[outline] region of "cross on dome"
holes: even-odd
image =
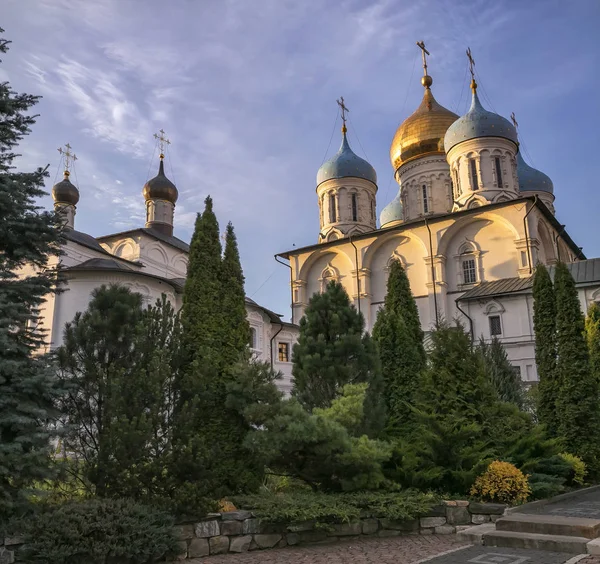
[[[474,92],[476,90],[477,86],[475,79],[475,72],[474,70],[475,64],[470,47],[466,49],[466,54],[469,61],[469,69],[471,76],[471,88]]]
[[[58,148],[58,152],[64,157],[65,176],[69,176],[70,172],[70,168],[75,161],[77,160],[77,156],[71,151],[72,148],[69,143],[65,143],[64,150],[62,147]]]
[[[343,96],[338,100],[336,100],[337,104],[340,106],[341,112],[341,116],[343,123],[343,127],[342,129],[343,133],[347,133],[346,122],[346,113],[350,111],[345,104]]]
[[[516,129],[518,128],[518,123],[516,119],[516,117],[514,111],[511,114],[510,118],[512,122]]]
[[[427,56],[430,56],[430,52],[426,48],[424,41],[417,41],[416,44],[421,50],[422,58],[423,65],[424,75],[421,80],[422,85],[428,90],[431,86],[433,81],[432,77],[428,75]]]
[[[171,144],[170,140],[166,138],[165,130],[161,129],[160,128],[159,133],[154,133],[154,138],[158,140],[159,144],[160,152],[160,160],[164,159],[165,154],[164,156],[166,146],[170,144]]]

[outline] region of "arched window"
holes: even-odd
[[[352,216],[352,221],[356,221],[358,220],[357,213],[357,196],[354,192],[351,195]]]
[[[499,188],[503,188],[503,182],[501,165],[501,161],[500,157],[495,157],[494,160],[496,176],[497,184]]]
[[[335,223],[337,220],[336,199],[336,195],[332,193],[329,197],[329,205],[330,219],[330,223]]]
[[[477,270],[476,257],[472,249],[467,246],[463,246],[460,255],[460,261],[462,276],[462,284],[473,284],[477,282]]]
[[[258,345],[257,334],[256,328],[252,327],[250,329],[250,338],[249,342],[250,348],[255,350],[258,349]]]
[[[477,174],[477,164],[475,159],[471,158],[469,161],[470,170],[471,176],[471,182],[472,190],[475,191],[479,189],[478,179]]]
[[[429,213],[430,205],[428,196],[427,185],[423,183],[422,188],[423,212],[424,214],[428,214]]]
[[[370,203],[371,207],[371,218],[374,219],[375,219],[375,206],[374,201],[372,198]]]

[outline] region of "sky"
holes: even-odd
[[[154,133],[163,128],[171,142],[165,163],[167,175],[176,183],[180,194],[175,211],[175,235],[189,242],[197,212],[202,212],[205,197],[211,194],[222,232],[229,220],[236,226],[248,297],[290,318],[289,270],[273,260],[276,253],[316,243],[320,226],[314,178],[322,162],[338,150],[341,134],[336,99],[343,95],[349,110],[349,141],[354,151],[372,164],[378,173],[377,210],[381,211],[397,192],[388,150],[397,126],[417,108],[422,96],[420,51],[414,43],[423,39],[431,54],[428,63],[437,102],[462,115],[469,104],[466,47],[472,48],[483,105],[507,117],[515,111],[526,161],[550,176],[555,186],[557,217],[588,257],[600,257],[600,102],[600,2],[596,0],[336,0],[32,0],[3,0],[1,26],[12,43],[0,66],[0,81],[8,80],[14,90],[43,96],[35,110],[41,116],[21,147],[17,166],[21,171],[49,164],[48,192],[61,175],[59,147],[69,142],[77,156],[74,179],[80,189],[75,228],[97,236],[144,226],[145,210],[141,187],[159,169]],[[41,203],[49,208],[53,201],[47,196]]]

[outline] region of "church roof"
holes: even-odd
[[[86,247],[105,254],[113,256],[101,246],[97,239],[90,235],[82,232],[70,229],[65,229],[64,234],[65,238],[71,241],[79,244]]]
[[[121,236],[137,234],[145,234],[163,242],[187,253],[189,252],[189,244],[188,244],[174,236],[163,233],[155,229],[149,228],[137,228],[135,229],[129,230],[112,234],[105,235],[97,238],[100,242],[106,240]]]

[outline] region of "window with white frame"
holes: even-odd
[[[258,345],[257,332],[256,328],[252,327],[250,329],[250,339],[249,343],[251,348],[255,350],[258,349]]]
[[[490,335],[493,337],[502,335],[502,328],[500,315],[491,315],[487,318],[489,319]]]
[[[470,167],[471,179],[472,190],[474,191],[479,189],[478,179],[477,174],[477,165],[476,161],[473,157],[469,162]]]
[[[279,362],[289,362],[289,360],[290,344],[286,342],[279,342],[278,345],[278,358]]]
[[[473,284],[477,282],[476,261],[474,255],[468,253],[463,256],[461,260],[463,280],[463,284]]]
[[[427,185],[423,183],[422,188],[423,214],[428,214],[430,209],[430,204],[428,196]]]

